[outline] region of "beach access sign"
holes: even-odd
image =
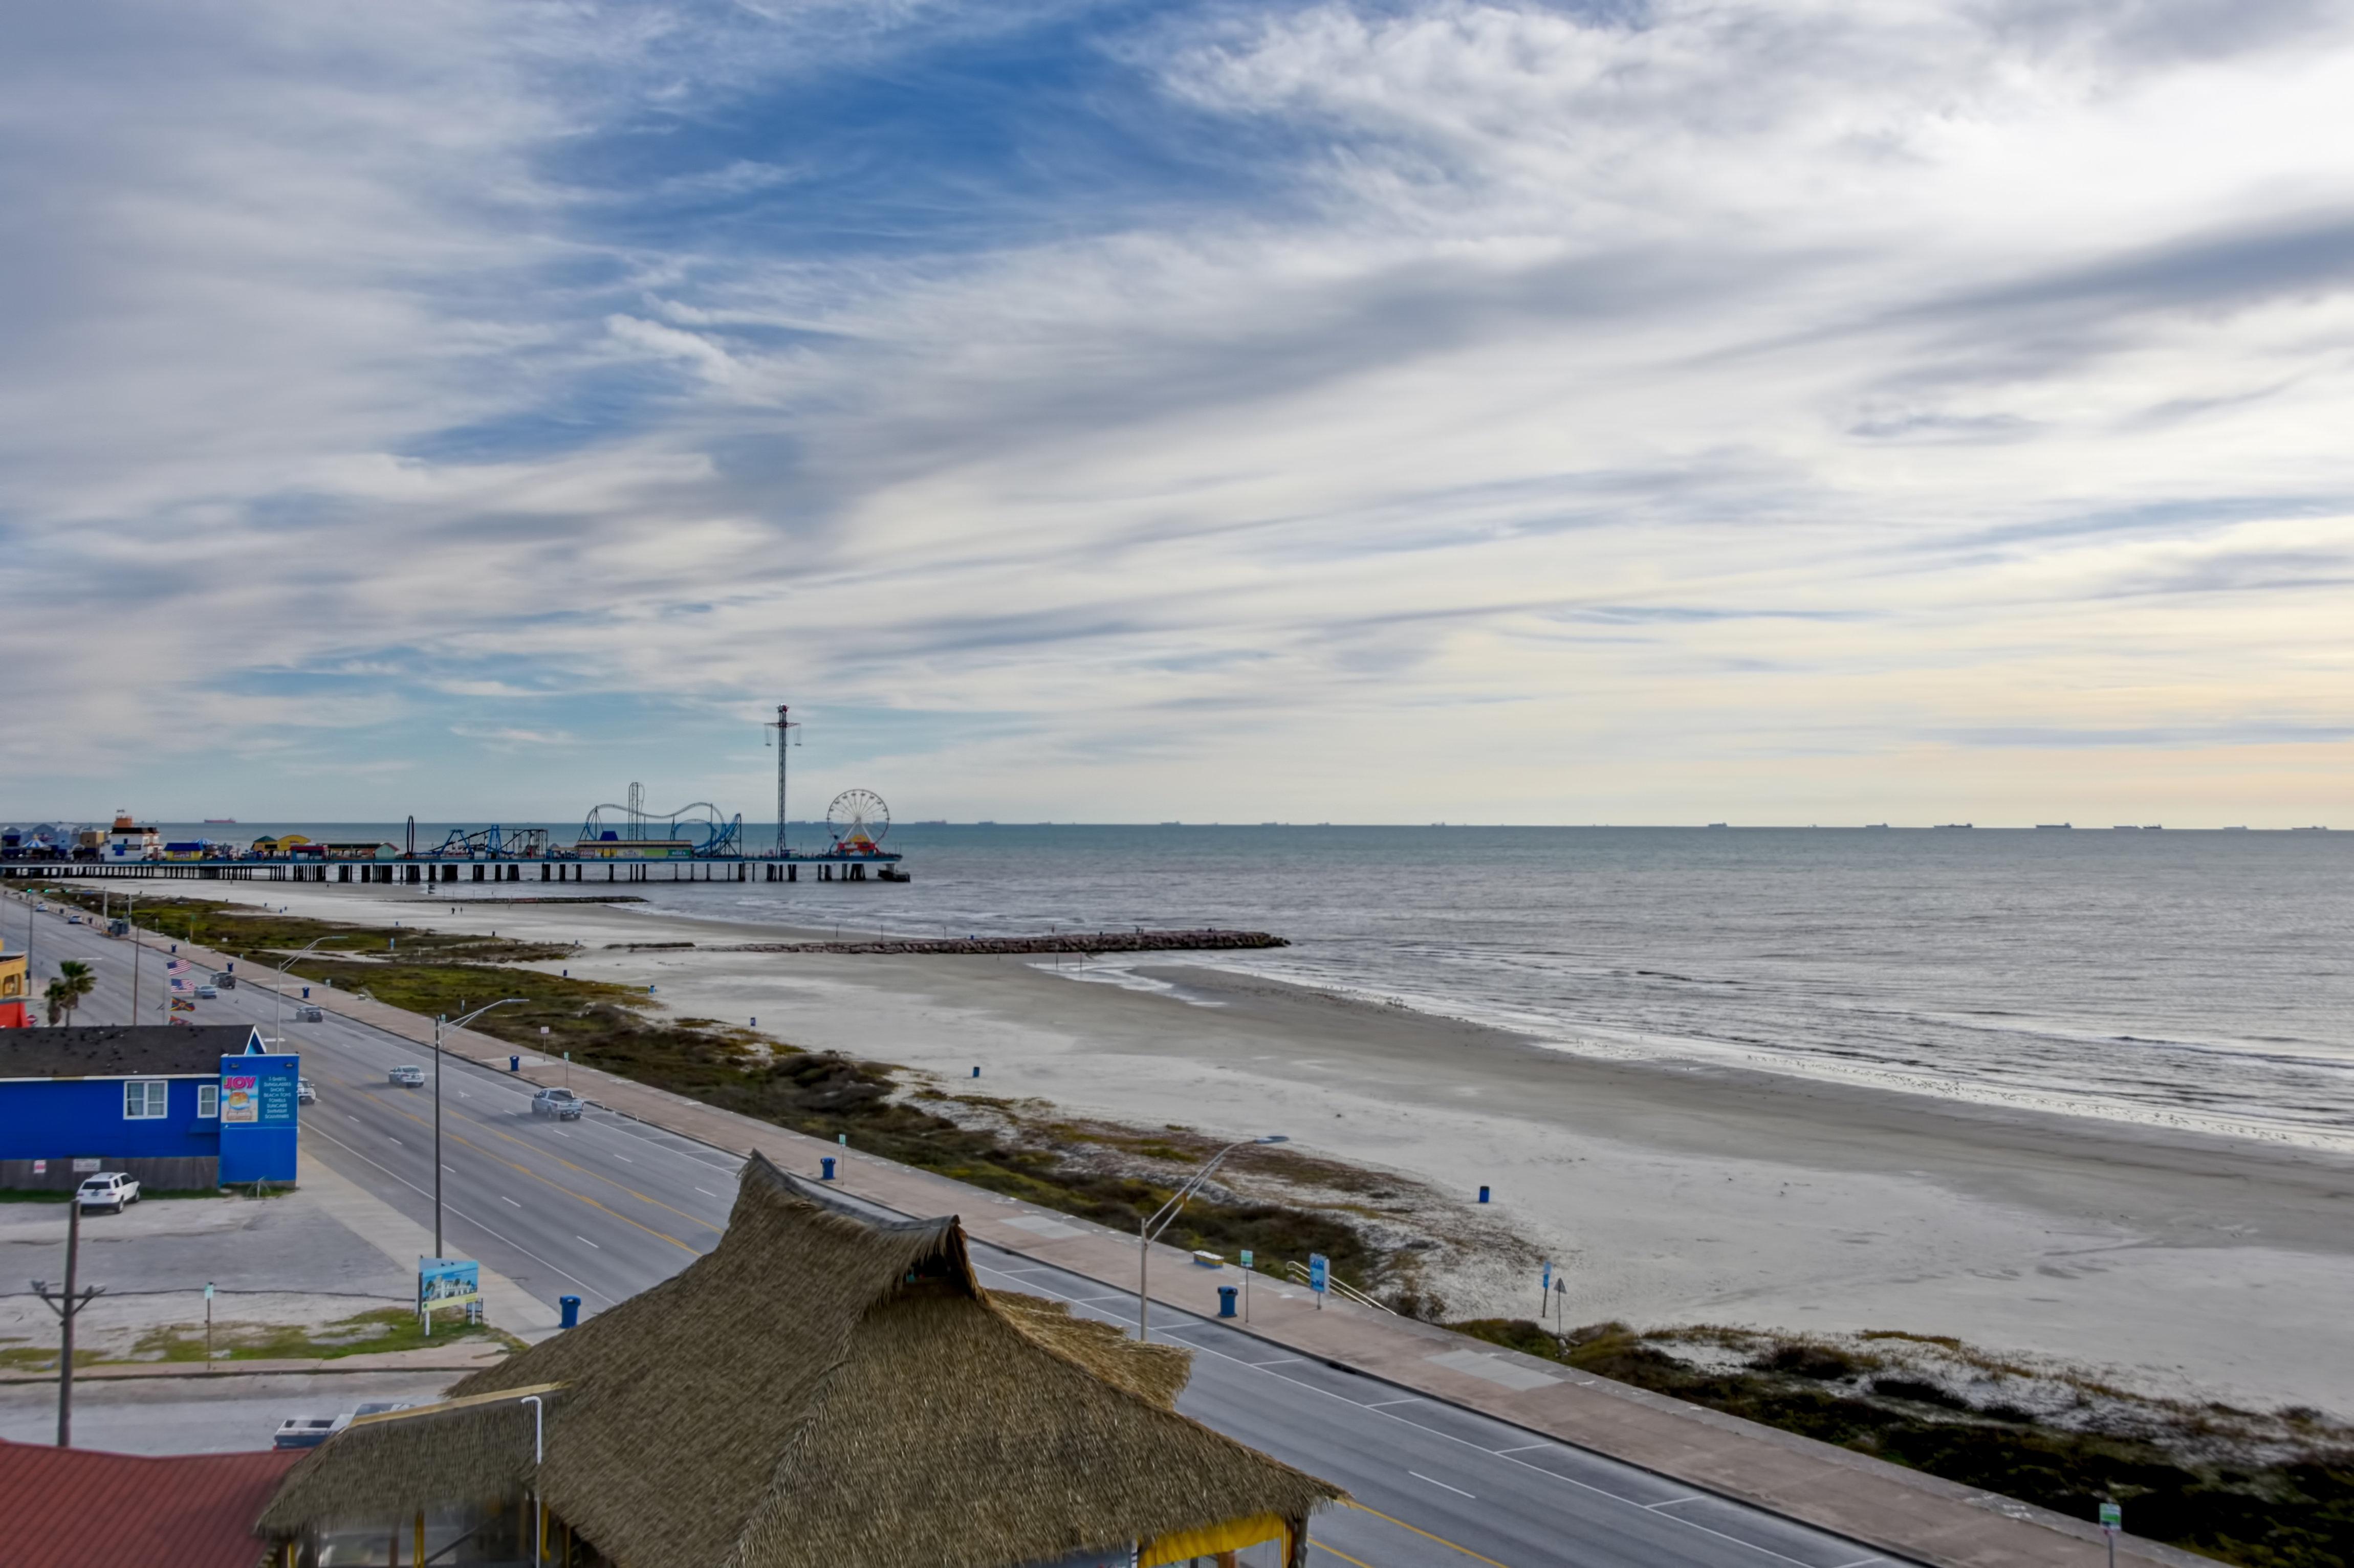
[[[1324,1255],[1311,1254],[1310,1259],[1310,1286],[1311,1290],[1320,1295],[1327,1290],[1329,1279],[1329,1262]]]
[[[479,1264],[476,1260],[421,1257],[419,1266],[418,1304],[420,1313],[442,1308],[464,1306],[481,1300]]]
[[[2121,1506],[2114,1502],[2104,1502],[2099,1505],[2099,1519],[2101,1529],[2113,1535],[2120,1531],[2122,1528],[2122,1518]]]

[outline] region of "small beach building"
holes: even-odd
[[[1338,1489],[1199,1425],[1173,1408],[1190,1368],[1189,1351],[1134,1343],[1110,1325],[1073,1318],[1056,1303],[983,1289],[974,1276],[959,1220],[879,1221],[754,1155],[744,1170],[729,1226],[716,1249],[665,1283],[455,1385],[444,1403],[355,1420],[292,1469],[257,1522],[277,1568],[327,1568],[345,1562],[534,1562],[567,1568],[1144,1568],[1202,1558],[1236,1568],[1304,1568],[1310,1511],[1341,1496]]]
[[[23,950],[9,952],[0,944],[0,1029],[15,1029],[29,1027],[33,1022],[30,995],[29,954]]]
[[[0,1034],[0,1189],[69,1191],[96,1171],[123,1171],[152,1189],[189,1190],[259,1181],[291,1186],[297,1175],[299,1058],[268,1054],[254,1025],[161,1025],[26,1028]]]

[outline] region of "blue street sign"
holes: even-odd
[[[1548,1259],[1543,1266],[1543,1278],[1542,1288],[1547,1290],[1551,1287],[1553,1272],[1551,1264]]]
[[[1311,1290],[1320,1294],[1328,1289],[1329,1260],[1321,1254],[1311,1254],[1310,1259],[1310,1284]]]

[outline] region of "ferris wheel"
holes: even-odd
[[[828,807],[826,821],[836,849],[856,853],[876,853],[891,825],[887,805],[879,795],[862,788],[842,791]]]

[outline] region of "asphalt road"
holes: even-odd
[[[1870,1548],[1690,1488],[1457,1406],[1290,1353],[1221,1324],[1159,1307],[1154,1336],[1194,1350],[1194,1372],[1180,1408],[1210,1425],[1348,1489],[1359,1505],[1320,1514],[1312,1529],[1314,1560],[1364,1568],[1857,1568],[1888,1560]],[[530,1115],[527,1086],[453,1059],[441,1087],[446,1251],[477,1258],[546,1299],[576,1293],[590,1314],[663,1279],[716,1243],[732,1199],[737,1160],[728,1154],[602,1111],[565,1126]],[[303,1145],[313,1157],[421,1224],[431,1225],[434,1091],[391,1086],[387,1070],[406,1062],[430,1068],[429,1051],[331,1014],[325,1024],[287,1025],[283,1033],[321,1096],[304,1113]],[[1069,1300],[1076,1311],[1133,1327],[1134,1300],[1095,1282],[975,1241],[971,1252],[986,1284]],[[101,989],[77,1022],[122,1022],[129,1012],[129,944],[43,917],[35,961],[46,974],[62,956],[100,959]],[[198,1006],[197,1022],[271,1022],[271,996],[249,984]],[[24,905],[11,899],[0,911],[12,947],[23,939]],[[151,950],[143,990],[160,983],[160,965]]]

